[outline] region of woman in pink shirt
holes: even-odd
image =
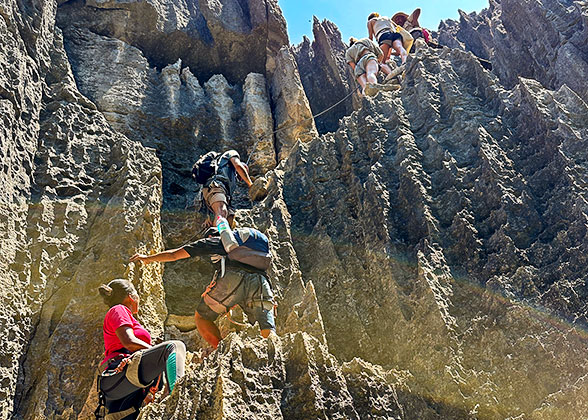
[[[126,420],[135,419],[138,415],[140,406],[147,395],[150,387],[160,385],[158,377],[164,372],[169,392],[173,389],[177,379],[184,375],[185,345],[180,341],[169,341],[153,346],[149,332],[132,316],[138,312],[139,297],[131,282],[123,279],[117,279],[99,287],[99,291],[105,303],[110,307],[103,322],[103,333],[105,349],[105,357],[100,366],[100,385],[101,401],[106,407],[108,414],[120,413],[123,417],[116,417]]]

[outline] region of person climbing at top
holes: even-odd
[[[415,38],[422,34],[422,36],[428,46],[434,48],[441,48],[438,43],[434,42],[428,30],[420,25],[418,19],[421,13],[421,8],[417,8],[409,15],[403,12],[399,12],[395,14],[391,19],[393,22],[411,33],[411,35]]]
[[[132,283],[124,279],[116,279],[98,287],[104,302],[110,307],[104,318],[103,329],[105,356],[99,367],[100,374],[98,383],[100,404],[96,412],[97,418],[103,417],[130,420],[136,419],[143,401],[149,402],[157,390],[164,388],[161,373],[165,374],[167,391],[171,392],[179,378],[183,376],[186,350],[183,342],[174,340],[152,345],[151,334],[132,316],[138,313],[139,297]]]
[[[392,21],[399,26],[410,32],[411,36],[415,38],[422,36],[428,46],[435,49],[443,48],[438,42],[434,41],[429,31],[421,26],[418,20],[421,13],[421,8],[417,8],[409,15],[403,12],[398,12],[392,17]],[[492,70],[492,64],[489,60],[476,56],[482,67],[488,70]]]
[[[399,12],[394,15],[391,20],[395,23],[407,30],[411,30],[415,28],[421,28],[421,26],[417,19],[420,17],[421,12],[421,8],[417,8],[409,15],[403,12]]]
[[[192,173],[197,182],[203,185],[202,192],[202,198],[206,206],[213,215],[212,220],[208,219],[206,225],[211,226],[213,220],[216,220],[219,216],[228,219],[231,226],[234,226],[234,210],[231,206],[232,196],[236,188],[237,174],[245,183],[249,189],[252,184],[247,165],[240,160],[239,152],[233,150],[229,150],[221,154],[213,151],[201,156],[193,166]]]
[[[270,267],[271,257],[268,238],[259,230],[252,228],[239,228],[232,231],[226,219],[219,217],[216,222],[216,228],[210,228],[206,237],[176,249],[167,250],[152,255],[134,254],[129,261],[146,263],[159,262],[170,262],[192,257],[211,257],[212,262],[219,265],[210,284],[202,295],[195,313],[196,326],[201,336],[215,349],[221,340],[221,334],[214,322],[221,314],[226,314],[232,307],[239,305],[247,316],[249,323],[259,322],[262,337],[267,338],[276,329],[274,317],[274,296],[266,271]]]
[[[367,25],[368,31],[368,38],[377,40],[380,47],[384,53],[384,58],[382,62],[384,65],[388,63],[393,50],[395,55],[401,56],[401,64],[405,64],[408,54],[404,46],[404,39],[403,35],[397,31],[389,17],[381,16],[375,11],[368,16],[368,21]]]
[[[377,85],[377,74],[379,70],[379,64],[384,57],[384,53],[376,43],[369,39],[365,38],[358,40],[352,37],[349,39],[350,45],[346,52],[345,57],[346,61],[352,68],[355,76],[362,89],[362,95],[366,94],[366,87],[368,84]],[[390,69],[386,66],[382,68],[384,72],[389,73]]]

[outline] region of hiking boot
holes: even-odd
[[[392,71],[389,75],[388,74],[384,80],[384,82],[387,82],[401,75],[404,71],[406,67],[406,64],[402,64],[404,65],[401,65],[392,70]]]
[[[389,83],[385,84],[370,84],[368,83],[365,89],[365,94],[368,96],[375,96],[378,92],[383,91],[393,91],[398,90],[402,87],[398,84]]]
[[[364,91],[365,95],[369,96],[373,96],[381,89],[378,89],[378,84],[376,83],[377,84],[368,83],[366,86]]]

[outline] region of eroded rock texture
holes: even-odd
[[[160,272],[155,268],[133,274],[126,265],[127,255],[142,241],[161,243],[159,208],[161,204],[161,169],[155,153],[113,131],[95,105],[77,91],[63,44],[61,32],[50,24],[56,9],[49,4],[21,10],[16,3],[3,5],[2,52],[9,70],[2,73],[2,163],[3,167],[2,212],[2,337],[0,351],[3,378],[1,388],[0,417],[5,418],[45,418],[59,415],[70,418],[80,411],[91,389],[94,367],[100,352],[88,350],[101,347],[100,330],[104,306],[97,300],[96,288],[100,283],[116,277],[126,277],[134,281],[145,303],[141,315],[156,337],[163,336],[163,322],[166,316]]]
[[[518,77],[535,79],[547,88],[558,89],[565,84],[579,95],[584,101],[588,100],[588,86],[586,82],[588,78],[588,6],[585,1],[564,1],[556,0],[540,1],[490,0],[488,8],[479,13],[468,14],[461,12],[459,22],[450,20],[441,23],[439,30],[439,40],[442,45],[465,49],[480,57],[490,60],[502,83],[509,89],[518,83]]]
[[[419,49],[410,59],[401,90],[346,102],[315,123],[311,114],[335,102],[355,86],[343,61],[344,45],[333,23],[314,21],[315,41],[288,47],[283,18],[275,2],[258,0],[185,3],[81,1],[0,5],[0,130],[1,176],[0,209],[0,299],[2,303],[0,353],[0,418],[87,418],[94,405],[94,367],[102,353],[101,322],[106,309],[97,298],[96,286],[117,276],[134,280],[142,297],[140,318],[156,339],[183,338],[191,352],[188,373],[169,397],[144,409],[143,419],[209,419],[582,419],[588,417],[588,359],[585,354],[588,204],[587,167],[588,110],[584,85],[586,8],[583,2],[492,2],[489,10],[441,27],[442,50]],[[219,323],[225,338],[218,350],[201,362],[199,355],[205,344],[194,330],[193,311],[215,268],[202,259],[139,266],[127,263],[129,255],[179,246],[197,237],[203,217],[193,208],[200,188],[191,181],[190,167],[201,152],[237,148],[257,179],[254,203],[240,185],[235,198],[238,224],[257,227],[269,236],[274,257],[269,273],[278,299],[277,336],[263,340],[257,327],[240,328],[221,318]],[[517,13],[542,28],[536,42],[515,17]],[[493,62],[496,75],[483,69],[465,48]]]
[[[160,404],[154,404],[145,410],[141,419],[164,419],[187,418],[212,419],[216,418],[237,419],[247,418],[272,419],[327,418],[339,419],[398,418],[402,412],[397,393],[404,388],[405,372],[383,371],[368,363],[355,360],[343,366],[327,351],[326,347],[313,337],[303,333],[289,334],[264,340],[259,337],[253,328],[246,333],[229,335],[215,354],[200,364],[193,364],[174,396]],[[371,406],[369,397],[365,406],[354,407],[352,393],[361,393],[364,385],[374,378],[379,387],[384,408]],[[369,386],[371,391],[376,386]]]
[[[353,72],[345,59],[347,44],[342,41],[340,32],[332,22],[325,20],[321,22],[314,16],[313,25],[314,40],[312,42],[304,36],[302,43],[296,47],[295,54],[305,92],[308,97],[313,114],[318,114],[329,108],[347,96],[357,86]],[[318,116],[315,120],[317,129],[321,134],[335,131],[338,127],[340,118],[351,113],[355,109],[359,108],[359,92],[354,92],[352,96],[322,115]]]
[[[577,394],[575,382],[583,383],[586,279],[586,190],[578,187],[586,177],[586,105],[567,85],[553,92],[534,81],[522,78],[514,89],[507,91],[467,53],[446,49],[439,54],[424,49],[411,61],[401,94],[381,93],[373,100],[365,99],[361,110],[345,119],[338,131],[299,149],[287,162],[284,194],[292,219],[294,243],[304,278],[314,282],[330,351],[346,360],[358,356],[377,364],[408,370],[415,376],[409,380],[411,390],[439,403],[444,418],[461,418],[476,413],[482,418],[503,418],[534,413],[554,392]],[[586,416],[563,406],[553,418]],[[553,326],[545,312],[557,317],[558,323]]]
[[[275,70],[274,55],[287,42],[286,23],[275,0],[187,1],[161,0],[137,1],[115,1],[75,0],[77,1],[61,2],[59,24],[87,27],[91,32],[120,40],[141,50],[152,65],[160,69],[181,58],[199,78],[207,79],[218,73],[223,73],[233,83],[243,80],[251,72],[263,73]]]

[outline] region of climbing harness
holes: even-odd
[[[106,394],[113,390],[120,385],[125,378],[140,390],[150,385],[141,383],[138,371],[142,355],[142,351],[138,351],[127,357],[116,356],[121,359],[117,366],[112,369],[107,369],[112,361],[116,360],[116,357],[106,362],[104,370],[99,368],[100,373],[97,378],[98,406],[94,412],[96,420],[116,420],[121,419],[137,411],[138,407],[132,406],[124,410],[115,412],[107,412],[106,407]],[[148,395],[144,397],[143,402],[146,405],[153,401],[156,392],[158,391],[161,378],[159,374],[156,384],[149,387]],[[107,389],[102,389],[101,384],[102,377],[109,377],[123,373],[117,381]]]
[[[156,393],[158,392],[159,388],[160,381],[162,376],[162,374],[160,374],[157,379],[157,380],[156,384],[150,387],[147,395],[144,400],[144,405],[147,405],[154,401]]]
[[[265,138],[273,135],[281,131],[298,126],[309,120],[314,119],[324,114],[337,106],[343,102],[348,98],[360,88],[360,86],[358,86],[351,91],[342,99],[319,113],[306,118],[299,122],[294,123],[290,125],[283,127],[277,129],[268,134],[259,137],[252,147],[251,152],[246,162],[246,165],[249,165],[252,155],[260,141]]]
[[[225,315],[229,321],[235,325],[242,327],[247,327],[247,324],[243,323],[233,320],[231,316],[231,312],[234,308],[238,306],[238,304],[236,304],[228,310],[225,314]]]

